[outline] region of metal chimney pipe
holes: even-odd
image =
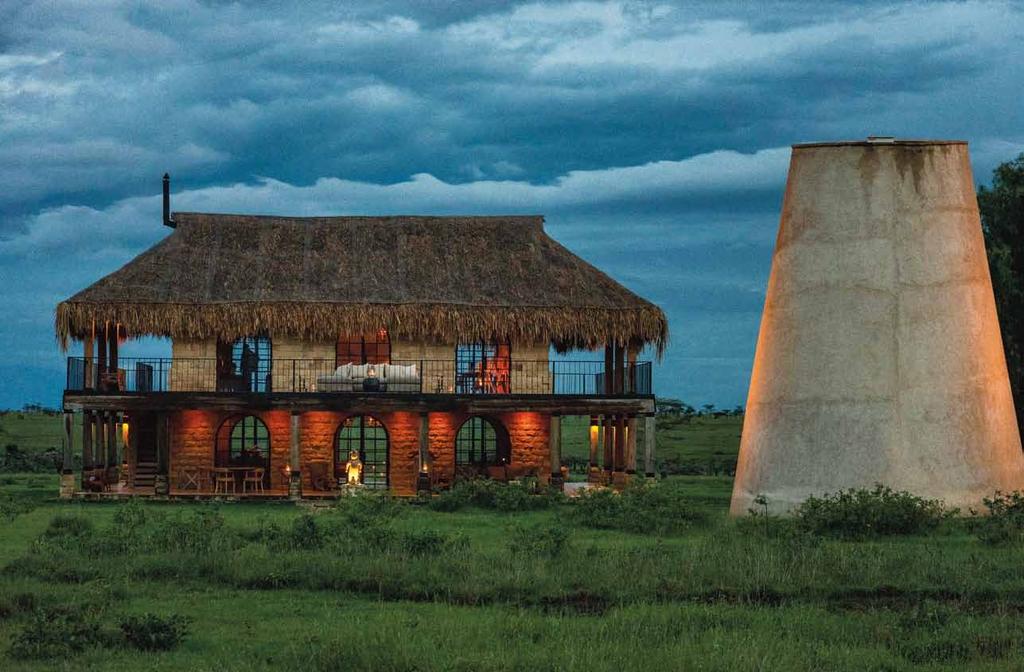
[[[175,223],[171,217],[170,206],[170,177],[168,173],[165,173],[163,177],[163,224],[168,227],[175,228]]]

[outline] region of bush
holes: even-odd
[[[159,550],[181,551],[197,553],[205,553],[232,545],[234,534],[228,534],[223,516],[217,510],[199,510],[186,517],[174,517],[163,520],[152,527],[151,541],[153,546]]]
[[[178,615],[163,617],[149,613],[140,616],[129,616],[123,619],[120,624],[121,631],[125,639],[131,646],[144,651],[165,651],[174,649],[184,640],[188,633],[189,618]]]
[[[450,536],[435,530],[426,529],[412,531],[401,535],[400,540],[401,549],[410,556],[426,556],[437,555],[454,544],[458,544],[460,540],[454,540]]]
[[[605,488],[584,490],[575,500],[569,519],[581,526],[599,529],[613,529],[641,533],[668,533],[677,532],[706,520],[706,513],[696,507],[679,487],[670,484],[641,482],[629,486],[620,493]]]
[[[335,511],[340,515],[347,526],[358,528],[371,527],[389,523],[403,514],[405,510],[405,502],[389,495],[385,492],[364,491],[350,493],[338,499],[335,506]]]
[[[304,513],[293,520],[289,538],[289,543],[292,548],[309,550],[322,548],[323,543],[323,536],[314,518],[314,516],[308,513]]]
[[[560,557],[570,545],[570,533],[566,528],[556,525],[548,525],[528,526],[516,525],[511,528],[509,540],[509,550],[514,555],[554,558]]]
[[[552,489],[541,489],[535,481],[527,481],[516,483],[505,483],[488,479],[476,478],[458,481],[450,488],[442,492],[430,501],[430,505],[434,510],[449,512],[472,506],[496,511],[509,512],[544,509],[564,499],[559,491]]]
[[[807,533],[853,539],[895,535],[918,534],[933,530],[946,520],[956,514],[956,510],[946,510],[941,501],[925,499],[904,491],[895,491],[878,483],[873,489],[850,489],[807,499],[793,512],[797,528]]]
[[[983,504],[987,511],[987,515],[976,518],[971,522],[971,528],[975,535],[984,543],[992,545],[1001,545],[1019,543],[1024,540],[1024,493],[1017,491],[1009,493],[1004,493],[997,491],[992,497],[983,499]]]
[[[22,659],[51,659],[67,657],[94,646],[110,645],[110,637],[102,628],[94,615],[79,609],[58,609],[36,610],[31,619],[13,638],[10,648],[11,657]]]
[[[46,540],[71,540],[78,542],[84,538],[92,535],[95,531],[92,520],[84,515],[62,513],[53,517],[41,537]]]

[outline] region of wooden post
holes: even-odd
[[[628,475],[635,474],[637,465],[637,420],[635,414],[628,417],[626,428],[625,461],[625,470]]]
[[[622,415],[616,415],[614,423],[614,432],[615,438],[613,452],[613,462],[614,466],[612,476],[612,483],[617,487],[624,487],[626,480],[624,469],[625,459],[625,436],[626,430],[625,417]]]
[[[588,429],[589,435],[589,453],[588,472],[593,472],[598,469],[597,462],[598,445],[600,429],[598,418],[596,415],[591,415],[589,419],[589,425]]]
[[[108,485],[115,485],[118,481],[119,462],[118,458],[117,439],[117,413],[108,413],[106,416],[107,423],[106,430],[106,457],[105,461],[106,465],[105,474],[106,481]]]
[[[89,471],[93,465],[93,439],[94,435],[93,420],[93,414],[89,411],[84,411],[82,425],[82,471],[81,475],[82,489],[84,490]]]
[[[62,465],[59,489],[59,497],[62,499],[72,499],[75,489],[75,480],[72,465],[73,437],[74,437],[73,426],[74,417],[73,413],[65,412],[63,416],[64,422],[64,436],[62,456]]]
[[[604,444],[603,463],[603,468],[606,473],[608,479],[610,480],[610,475],[613,470],[614,444],[614,433],[613,416],[605,415],[603,418],[603,440]]]
[[[429,449],[429,414],[424,412],[419,414],[418,456],[418,471],[416,487],[417,493],[430,493],[432,490],[432,482],[430,472],[432,467]]]
[[[624,380],[625,358],[626,356],[624,344],[617,342],[615,350],[615,394],[624,394]]]
[[[627,365],[625,375],[626,384],[625,387],[625,392],[631,394],[636,393],[637,389],[636,378],[636,365],[638,353],[638,348],[634,345],[630,345],[627,354]]]
[[[83,339],[84,378],[83,385],[84,389],[94,389],[94,382],[94,341],[95,325],[93,324],[91,331],[87,333]]]
[[[551,485],[561,490],[564,488],[564,479],[561,470],[561,419],[559,415],[554,414],[550,416],[549,429],[549,456],[551,468]]]
[[[302,495],[300,434],[301,425],[300,422],[300,414],[293,411],[291,415],[289,478],[288,489],[290,499],[300,499]]]
[[[103,412],[94,412],[93,417],[94,443],[93,441],[92,461],[89,469],[95,470],[99,467],[105,467],[105,459],[104,455],[105,451],[105,428]]]
[[[97,387],[101,389],[103,388],[102,382],[107,371],[107,341],[108,343],[107,333],[108,329],[106,321],[97,337]]]
[[[118,373],[119,366],[118,361],[118,344],[119,324],[115,322],[108,331],[108,366],[115,379]]]
[[[164,496],[169,495],[170,485],[169,479],[170,459],[170,428],[169,417],[164,413],[158,413],[156,420],[157,460],[157,473],[154,480],[154,488],[155,494]]]
[[[644,418],[645,429],[644,434],[644,446],[645,452],[644,456],[645,470],[646,477],[654,477],[655,473],[655,453],[656,419],[654,415],[650,414]]]
[[[613,393],[614,371],[614,364],[613,349],[610,341],[605,348],[604,382],[603,391],[605,395],[609,395]]]

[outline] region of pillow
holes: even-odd
[[[350,377],[351,373],[351,369],[354,363],[350,362],[343,365],[337,367],[335,374],[338,377],[342,378],[346,378]]]
[[[367,377],[368,370],[371,365],[367,364],[354,365],[354,364],[350,367],[349,377],[352,379],[361,379]]]

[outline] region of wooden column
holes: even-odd
[[[418,463],[419,467],[417,475],[416,486],[417,493],[428,494],[432,492],[433,486],[433,479],[431,473],[433,468],[432,459],[429,450],[429,414],[423,411],[419,416],[418,449]]]
[[[606,414],[603,418],[603,441],[604,445],[603,462],[603,469],[609,475],[613,470],[614,448],[614,430],[613,417]]]
[[[299,412],[291,412],[291,418],[289,474],[288,492],[291,499],[299,499],[302,495],[301,464],[301,450],[300,441],[301,421]]]
[[[97,353],[97,379],[98,383],[97,387],[102,388],[102,381],[107,371],[107,324],[106,321],[100,330],[96,341]]]
[[[87,477],[86,472],[91,469],[93,464],[93,439],[94,435],[93,420],[93,414],[88,411],[83,412],[82,429],[82,485],[83,489]]]
[[[635,393],[637,389],[636,380],[636,363],[638,355],[638,348],[634,345],[630,345],[627,351],[627,364],[625,374],[625,392],[629,394]]]
[[[92,425],[94,432],[94,436],[92,458],[90,469],[105,468],[105,420],[103,412],[94,412]]]
[[[117,380],[118,372],[118,332],[119,326],[115,322],[108,331],[108,341],[106,341],[106,352],[108,352],[108,361],[106,365],[110,369],[115,381]]]
[[[614,381],[614,394],[623,394],[624,388],[625,349],[621,343],[616,342],[614,350],[614,368],[615,372]]]
[[[73,430],[74,414],[66,411],[63,415],[64,425],[64,435],[62,455],[62,463],[59,490],[59,497],[62,499],[72,499],[75,489],[75,481],[72,464],[73,442],[74,433]]]
[[[84,389],[93,389],[95,376],[94,363],[94,339],[95,325],[93,324],[92,329],[87,333],[83,339],[84,379]]]
[[[637,461],[637,417],[632,415],[627,418],[626,427],[625,460],[625,469],[626,473],[631,475],[636,473]]]
[[[655,474],[655,456],[656,418],[652,413],[644,418],[644,424],[645,428],[644,435],[644,452],[645,475],[652,478]]]
[[[561,470],[561,417],[558,415],[551,415],[549,425],[549,455],[551,470],[551,485],[561,490],[564,486],[564,480]]]
[[[115,485],[118,480],[119,462],[117,444],[117,413],[108,413],[106,417],[107,422],[106,431],[106,457],[105,462],[106,468],[105,473],[108,485]]]
[[[619,415],[615,417],[615,434],[614,457],[614,470],[619,472],[624,471],[625,463],[625,455],[626,427],[625,416]]]
[[[613,349],[610,342],[605,348],[604,383],[604,387],[603,391],[606,396],[612,394],[614,388],[613,384],[614,380],[614,362]]]
[[[170,466],[170,417],[164,413],[158,413],[156,418],[157,472],[155,479],[155,495],[168,495],[170,488],[169,474]]]
[[[597,460],[600,430],[599,420],[598,416],[592,415],[589,420],[589,425],[588,429],[589,435],[589,455],[588,472],[593,472],[598,470],[598,465]]]

